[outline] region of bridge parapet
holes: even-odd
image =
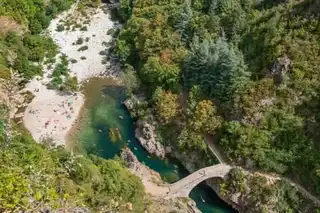
[[[218,177],[223,178],[228,174],[232,167],[226,164],[221,163],[213,166],[203,168],[178,181],[175,183],[168,185],[169,191],[164,197],[172,198],[173,197],[188,197],[192,189],[200,183],[207,179],[214,177]]]

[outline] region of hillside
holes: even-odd
[[[50,0],[46,1],[38,0],[0,0],[0,142],[0,212],[116,212],[137,212],[152,211],[160,206],[163,212],[169,212],[178,205],[180,212],[186,212],[190,208],[185,201],[174,200],[166,201],[146,196],[145,189],[141,179],[130,172],[125,166],[125,162],[118,158],[107,160],[97,156],[84,153],[74,153],[62,146],[57,146],[51,138],[46,138],[38,144],[22,124],[21,116],[34,97],[33,92],[26,92],[22,90],[29,81],[37,76],[42,77],[44,68],[55,63],[56,55],[61,51],[51,37],[43,32],[56,16],[72,7],[78,12],[84,14],[90,7],[90,11],[99,6],[101,2],[97,0],[83,0],[79,1],[71,0]],[[63,93],[53,97],[65,97],[78,89],[77,80],[69,74],[67,57],[60,57],[61,61],[53,71],[53,78],[51,89],[52,93],[57,92]],[[50,89],[43,86],[41,92]]]
[[[162,144],[173,147],[175,153],[183,153],[187,156],[197,155],[205,165],[212,165],[213,158],[205,139],[209,134],[212,142],[226,158],[229,163],[249,169],[278,174],[300,184],[313,194],[319,196],[320,172],[319,138],[318,130],[319,124],[318,116],[320,48],[320,4],[318,0],[290,1],[252,0],[192,0],[152,1],[139,0],[135,1],[122,1],[118,14],[126,24],[119,34],[115,53],[120,57],[125,69],[124,80],[138,78],[141,82],[139,93],[136,85],[130,85],[128,92],[133,91],[141,97],[141,87],[147,100],[138,106],[137,117],[148,122],[151,114],[155,115],[157,122],[157,133]],[[274,207],[273,211],[283,213],[282,209],[297,211],[299,204],[285,203],[282,207]]]
[[[314,200],[320,199],[320,165],[319,142],[320,110],[320,0],[120,0],[120,5],[112,0],[112,17],[122,21],[123,28],[106,32],[115,39],[115,47],[110,48],[110,52],[120,61],[122,68],[120,79],[126,88],[127,96],[133,100],[131,114],[137,121],[137,129],[147,127],[153,141],[145,140],[143,145],[154,143],[161,150],[152,150],[161,157],[170,154],[180,160],[190,172],[215,164],[222,160],[235,167],[225,180],[208,180],[219,188],[219,196],[238,207],[240,212],[319,212],[320,208]],[[71,94],[78,90],[78,78],[69,73],[67,56],[62,55],[56,64],[59,48],[49,35],[42,33],[58,15],[75,4],[74,10],[87,17],[85,7],[95,8],[101,4],[100,0],[0,0],[0,208],[0,212],[28,211],[35,212],[45,211],[94,212],[153,212],[159,209],[164,212],[177,211],[186,212],[187,202],[160,200],[146,196],[143,182],[126,168],[124,162],[118,158],[106,160],[97,156],[70,152],[60,146],[55,147],[49,137],[38,144],[21,124],[20,113],[34,97],[30,92],[19,93],[36,76],[43,76],[44,68],[56,63],[46,89]],[[77,28],[81,31],[87,31],[86,27],[64,20],[65,24],[59,24],[54,31],[72,30]],[[89,46],[81,46],[76,52],[88,50]],[[77,40],[74,45],[82,44],[84,40]],[[102,54],[108,60],[106,50]],[[141,141],[144,137],[143,132],[139,136]]]

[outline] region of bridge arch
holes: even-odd
[[[174,183],[167,186],[168,190],[164,196],[165,197],[169,198],[178,197],[188,197],[192,189],[202,182],[210,178],[216,177],[225,178],[225,177],[229,172],[232,168],[232,167],[226,164],[221,163],[216,165],[203,168],[178,181]]]

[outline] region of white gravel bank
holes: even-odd
[[[92,9],[87,12],[89,19],[79,16],[80,13],[73,8],[62,14],[52,21],[46,32],[56,41],[60,49],[60,53],[56,58],[57,64],[62,53],[67,55],[69,59],[75,59],[78,63],[69,63],[70,74],[77,76],[79,82],[83,82],[92,77],[102,75],[107,72],[107,65],[101,63],[104,56],[100,55],[100,51],[106,50],[105,43],[111,40],[111,36],[107,35],[107,31],[115,26],[110,19],[109,14],[105,14],[101,8],[96,9]],[[84,97],[80,92],[73,95],[65,95],[53,90],[49,90],[45,85],[51,80],[50,77],[52,70],[44,66],[44,77],[40,79],[36,78],[26,85],[26,89],[33,93],[35,97],[26,109],[23,120],[26,127],[30,132],[35,140],[39,142],[46,138],[50,138],[58,145],[65,145],[65,139],[68,133],[76,119],[84,102]],[[87,19],[87,24],[81,26],[87,26],[87,31],[81,31],[78,27],[74,32],[71,25],[71,30],[59,32],[56,31],[58,25],[63,24],[61,20],[65,21],[69,19],[81,20],[82,24]],[[74,45],[78,38],[83,38],[83,44],[79,45]],[[82,51],[77,50],[84,45],[88,46],[88,50]],[[81,57],[87,58],[82,61]]]

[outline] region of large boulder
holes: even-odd
[[[138,119],[137,126],[135,133],[135,136],[139,141],[144,148],[148,151],[148,153],[152,154],[160,158],[164,158],[165,156],[165,151],[164,147],[157,139],[155,128],[155,126],[145,121],[139,120]]]

